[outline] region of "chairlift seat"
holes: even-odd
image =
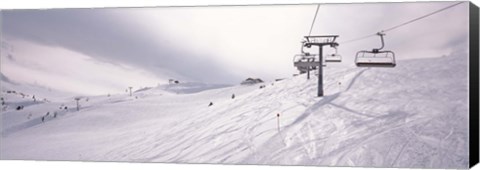
[[[296,61],[298,62],[294,62],[294,66],[297,67],[315,67],[319,66],[319,62],[317,61],[318,62],[312,61],[314,62],[300,61]]]
[[[318,61],[315,61],[316,56],[318,56],[319,55],[312,54],[308,55],[302,54],[298,54],[294,56],[293,61],[295,67],[312,67],[319,66],[319,65]]]
[[[339,55],[328,55],[326,56],[325,57],[325,62],[341,62],[342,60],[341,56]]]
[[[396,65],[395,59],[395,55],[393,52],[389,51],[374,51],[376,52],[370,51],[359,51],[356,56],[356,58],[355,63],[357,67],[395,67]]]
[[[394,67],[396,66],[395,57],[395,53],[391,51],[385,50],[381,51],[383,50],[385,44],[383,36],[386,34],[382,31],[383,32],[378,32],[377,35],[380,36],[381,42],[381,46],[380,48],[376,48],[370,51],[365,51],[365,50],[357,52],[355,62],[357,67]]]
[[[356,65],[358,67],[395,67],[396,65],[395,63],[389,62],[357,62]]]
[[[294,66],[301,72],[299,73],[305,73],[309,70],[313,70],[317,68],[319,66],[319,62],[315,60],[316,56],[318,56],[318,54],[309,54],[301,53],[303,54],[298,54],[294,56],[293,61]]]

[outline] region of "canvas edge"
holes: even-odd
[[[469,167],[471,168],[476,165],[479,161],[479,107],[479,95],[480,97],[479,88],[479,63],[480,65],[479,56],[479,8],[471,2],[469,4],[469,67],[470,72],[469,85],[470,92],[469,103],[470,112],[469,119],[469,130],[470,134],[469,141]]]

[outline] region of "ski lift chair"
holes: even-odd
[[[376,34],[380,36],[382,45],[380,48],[369,51],[364,50],[357,52],[356,56],[355,63],[357,67],[395,67],[396,65],[395,57],[395,53],[391,51],[385,50],[381,50],[384,46],[384,41],[383,36],[386,35],[382,32],[380,32]]]
[[[334,50],[335,48],[335,52],[336,53],[325,56],[325,62],[341,62],[342,60],[342,58],[340,54],[339,56],[336,46],[333,46]]]
[[[308,53],[303,53],[301,54],[296,54],[293,59],[294,66],[301,72],[299,73],[304,73],[308,71],[308,70],[312,70],[319,66],[319,62],[314,60],[316,55],[312,55]]]
[[[341,55],[333,54],[329,55],[328,54],[325,58],[325,62],[341,62],[342,60]]]

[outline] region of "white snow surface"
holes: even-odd
[[[435,168],[468,168],[468,59],[466,54],[455,54],[450,56],[428,59],[398,61],[396,68],[355,68],[325,67],[324,74],[325,97],[316,97],[317,77],[307,80],[305,74],[275,82],[268,82],[254,85],[222,86],[203,86],[196,84],[172,86],[163,86],[142,89],[130,96],[126,93],[98,96],[84,96],[80,101],[80,111],[76,110],[74,96],[43,102],[34,102],[30,99],[6,93],[4,87],[5,82],[2,77],[2,96],[9,107],[1,111],[2,129],[0,149],[1,159],[105,161],[242,164],[390,167]],[[24,109],[17,111],[13,106],[24,105]],[[21,85],[12,85],[7,87],[13,89]],[[265,88],[258,87],[265,84]]]

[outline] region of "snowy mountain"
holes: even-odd
[[[305,74],[275,82],[267,82],[253,85],[221,86],[210,87],[196,84],[185,84],[142,89],[132,94],[117,94],[97,96],[84,96],[79,102],[81,108],[78,112],[73,97],[61,101],[43,102],[27,105],[22,110],[10,109],[2,111],[2,126],[1,159],[117,161],[194,163],[257,164],[385,167],[446,168],[468,168],[468,59],[464,53],[439,58],[399,61],[396,68],[350,68],[326,67],[324,71],[325,97],[316,97],[316,78],[307,80]],[[2,96],[7,101],[14,97],[2,91]]]
[[[128,87],[133,87],[136,91],[137,87],[153,86],[167,83],[168,78],[172,77],[186,81],[190,79],[175,73],[173,70],[162,68],[156,68],[155,72],[127,63],[118,62],[107,60],[103,60],[67,48],[50,46],[43,44],[20,40],[16,39],[7,41],[2,39],[0,52],[1,68],[1,73],[9,78],[11,82],[47,87],[53,90],[86,95],[97,95],[111,93],[121,93]]]

